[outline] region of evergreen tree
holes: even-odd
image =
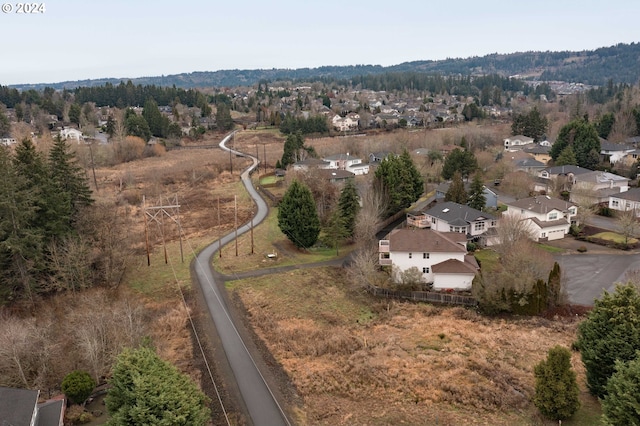
[[[606,386],[607,382],[614,372],[615,360],[624,362],[634,359],[636,355],[636,351],[640,350],[640,294],[635,284],[629,283],[624,285],[618,284],[613,293],[604,292],[603,296],[595,301],[594,308],[589,314],[586,320],[579,325],[577,345],[581,353],[582,360],[586,369],[587,384],[591,393],[596,396],[603,397],[606,393]]]
[[[66,397],[73,403],[80,405],[84,404],[94,390],[96,383],[94,379],[85,371],[76,370],[66,375],[61,384],[61,388]]]
[[[117,358],[110,381],[111,386],[105,400],[106,406],[111,416],[109,424],[115,426],[151,424],[164,425],[205,426],[210,420],[210,412],[207,406],[208,399],[191,380],[188,376],[180,372],[172,365],[160,359],[153,349],[144,347],[139,349],[125,349]]]
[[[412,202],[420,198],[424,191],[424,181],[418,170],[415,165],[408,151],[405,148],[400,156],[401,166],[407,169],[409,173],[410,177],[411,184],[413,189],[412,195],[413,199]]]
[[[569,144],[558,156],[556,160],[554,161],[554,165],[558,166],[565,165],[577,165],[577,160],[574,153],[573,149]]]
[[[11,129],[11,125],[9,120],[5,112],[4,108],[0,103],[0,137],[7,137],[10,135]]]
[[[473,153],[465,149],[462,150],[457,148],[452,151],[449,154],[445,159],[442,171],[442,177],[446,180],[451,180],[456,171],[460,172],[463,178],[465,178],[476,171],[478,167],[477,165],[477,161]]]
[[[375,172],[374,179],[374,189],[387,201],[387,209],[385,213],[386,218],[409,206],[419,198],[416,195],[418,185],[415,179],[415,175],[412,171],[399,156],[394,155],[390,155],[380,163]]]
[[[81,113],[82,113],[80,105],[76,104],[77,103],[72,103],[69,108],[69,122],[74,123],[79,126],[80,125],[80,121]]]
[[[467,204],[468,198],[460,172],[456,171],[453,176],[453,179],[450,185],[448,190],[445,195],[445,201],[449,201],[464,205]]]
[[[486,204],[486,196],[484,195],[484,191],[485,187],[482,181],[480,173],[475,173],[474,178],[472,182],[468,196],[468,206],[477,210],[483,210]]]
[[[522,135],[530,137],[534,139],[534,142],[538,142],[542,140],[548,128],[548,120],[540,112],[536,106],[526,114],[515,114],[512,125],[512,135]]]
[[[165,138],[167,134],[169,123],[169,119],[161,113],[156,102],[152,99],[149,99],[145,102],[142,114],[148,125],[150,131],[153,136]]]
[[[595,169],[599,162],[600,142],[597,132],[594,125],[583,119],[576,119],[561,128],[557,139],[551,149],[550,154],[553,160],[556,161],[561,153],[567,146],[571,146],[575,154],[576,162],[578,166],[590,169]]]
[[[294,163],[300,160],[299,156],[304,146],[304,139],[301,132],[296,132],[288,135],[286,139],[284,144],[284,148],[282,157],[280,161],[282,168],[285,168]]]
[[[125,124],[127,135],[136,136],[142,138],[146,142],[150,141],[151,136],[151,132],[148,124],[144,117],[137,115],[132,109],[128,109],[125,115]]]
[[[606,388],[607,392],[602,402],[603,416],[603,423],[607,425],[640,425],[640,352],[637,352],[635,359],[625,362],[617,360],[615,364],[615,371],[611,377],[607,382]]]
[[[357,190],[352,179],[349,179],[341,191],[338,203],[340,216],[343,220],[346,231],[346,237],[354,237],[356,220],[360,208]]]
[[[338,208],[332,212],[327,225],[324,229],[325,239],[328,246],[336,248],[336,256],[339,256],[339,245],[344,239],[350,236],[346,224],[346,220],[341,214],[340,210]]]
[[[308,187],[296,180],[294,180],[285,193],[278,207],[278,225],[280,229],[294,245],[300,248],[308,248],[314,245],[318,238],[320,230],[320,223],[314,199],[311,192]]]
[[[534,371],[536,379],[534,403],[543,415],[554,420],[564,420],[570,418],[576,413],[580,406],[579,395],[579,388],[576,379],[576,374],[571,368],[571,354],[569,350],[560,346],[556,346],[548,351],[547,359],[542,361],[534,367]]]
[[[61,237],[71,232],[82,208],[93,204],[92,193],[87,182],[86,173],[77,163],[75,156],[70,150],[65,140],[58,137],[55,141],[50,151],[48,164],[51,189],[57,196],[56,205],[49,205],[50,209],[55,210],[57,219],[61,226],[59,233],[56,237]]]
[[[216,105],[216,124],[218,129],[222,131],[228,131],[234,129],[234,124],[231,115],[229,107],[224,103],[220,103]]]
[[[615,123],[615,117],[613,113],[604,113],[595,125],[599,136],[604,139],[607,139]]]

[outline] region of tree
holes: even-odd
[[[636,351],[640,349],[640,294],[638,289],[633,283],[617,284],[613,294],[605,291],[600,299],[596,299],[593,310],[589,314],[586,320],[579,325],[577,343],[586,371],[587,385],[592,394],[599,397],[603,397],[607,394],[606,384],[615,371],[615,360],[625,362],[636,358]]]
[[[7,137],[10,135],[11,129],[11,125],[9,120],[5,112],[4,108],[0,103],[0,137]]]
[[[358,214],[360,210],[360,207],[357,190],[352,179],[349,179],[341,190],[338,204],[340,215],[343,220],[346,231],[346,237],[353,237],[355,232],[356,220]]]
[[[286,191],[278,208],[278,225],[280,229],[295,246],[301,248],[308,248],[314,245],[318,238],[320,230],[320,222],[318,216],[314,199],[308,187],[296,180],[294,180]]]
[[[151,135],[151,131],[147,122],[144,117],[137,115],[133,110],[129,109],[125,115],[126,116],[125,121],[126,131],[127,135],[136,136],[142,138],[146,142],[150,141]]]
[[[570,361],[571,357],[571,353],[568,349],[561,346],[556,346],[548,351],[547,359],[542,361],[534,367],[534,372],[536,380],[534,403],[543,415],[554,420],[564,420],[570,418],[576,413],[580,406],[579,395],[579,388],[576,379],[576,373],[572,370]]]
[[[548,128],[548,120],[540,112],[536,107],[535,107],[525,114],[515,114],[512,125],[512,135],[522,135],[530,137],[534,139],[534,142],[538,142],[542,140]]]
[[[336,251],[336,256],[339,255],[339,246],[342,241],[349,236],[349,234],[345,222],[345,218],[341,216],[341,213],[339,209],[334,210],[329,219],[327,226],[324,228],[325,238],[327,245],[335,247]]]
[[[456,171],[459,171],[464,179],[477,170],[477,161],[473,153],[465,149],[462,150],[457,148],[452,151],[449,154],[445,159],[442,171],[442,177],[446,180],[450,180]]]
[[[456,203],[465,205],[468,201],[468,197],[464,187],[464,183],[461,176],[460,172],[456,171],[453,176],[453,179],[449,188],[445,195],[445,201],[451,201]]]
[[[69,116],[69,121],[79,126],[80,124],[80,119],[82,111],[80,105],[74,103],[70,105],[68,114]]]
[[[627,245],[629,239],[635,237],[638,232],[640,225],[637,218],[635,210],[628,210],[618,214],[617,225],[619,232],[623,235],[625,240],[623,244]]]
[[[301,160],[300,156],[304,146],[304,139],[301,132],[296,132],[288,135],[285,141],[284,145],[283,154],[280,162],[283,169],[294,163]]]
[[[220,103],[216,105],[216,124],[218,129],[222,131],[228,131],[234,128],[234,124],[231,115],[229,107],[224,103]]]
[[[142,114],[148,125],[150,131],[153,136],[165,138],[167,134],[169,123],[169,119],[161,113],[156,102],[152,99],[149,99],[145,102]]]
[[[567,146],[571,146],[575,155],[577,165],[584,168],[593,169],[598,165],[600,149],[601,149],[598,134],[593,124],[583,119],[576,119],[561,128],[557,139],[551,148],[550,155],[555,162]]]
[[[207,406],[207,398],[191,380],[188,376],[179,372],[174,366],[159,358],[153,349],[144,347],[137,349],[126,349],[117,357],[110,382],[111,386],[105,400],[106,406],[111,416],[110,425],[152,424],[161,425],[206,425],[209,421],[210,412]]]
[[[407,149],[404,149],[400,156],[401,166],[405,168],[409,173],[411,186],[413,191],[412,196],[414,197],[414,201],[420,198],[424,191],[424,182],[411,157]]]
[[[599,136],[604,139],[607,139],[615,123],[615,117],[613,113],[604,113],[600,118],[595,125]]]
[[[96,383],[92,377],[86,371],[75,370],[65,376],[61,384],[61,388],[66,397],[74,404],[83,405],[93,391],[96,385]]]
[[[486,197],[484,193],[485,188],[481,178],[481,173],[475,173],[474,178],[471,185],[468,196],[468,203],[469,207],[479,210],[485,209],[486,201]]]
[[[577,165],[577,160],[574,153],[573,148],[569,145],[560,153],[554,163],[555,166],[568,165]]]
[[[422,190],[422,180],[409,156],[402,156],[390,155],[380,163],[375,172],[374,179],[374,187],[378,194],[385,198],[387,210],[384,214],[388,217],[409,206],[418,199]]]
[[[607,425],[640,425],[640,352],[637,352],[635,359],[625,362],[617,360],[615,364],[615,371],[611,377],[607,382],[606,388],[607,392],[602,402],[603,416],[603,423]]]

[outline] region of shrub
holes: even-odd
[[[92,377],[85,371],[76,370],[66,375],[62,382],[61,388],[66,397],[74,404],[83,405],[84,403],[94,390],[96,383]]]
[[[547,359],[542,361],[534,367],[534,372],[536,379],[534,403],[544,416],[554,420],[562,420],[570,418],[576,413],[580,406],[579,395],[579,390],[576,379],[576,374],[571,368],[570,360],[571,354],[569,350],[560,346],[556,346],[548,351]]]
[[[583,245],[583,246],[578,247],[577,250],[578,252],[582,253],[587,252],[587,247]]]
[[[606,386],[607,394],[602,402],[605,424],[618,425],[636,425],[640,424],[640,386],[640,360],[638,351],[635,359],[628,362],[616,361],[615,366],[615,372],[608,381]]]

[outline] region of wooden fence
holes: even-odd
[[[447,293],[428,291],[398,291],[377,287],[370,284],[366,284],[365,289],[371,294],[378,297],[382,297],[393,298],[416,301],[444,304],[470,306],[477,306],[477,301],[474,297],[470,296],[453,293]]]

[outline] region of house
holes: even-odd
[[[497,226],[497,219],[492,215],[480,211],[467,206],[452,202],[439,203],[425,212],[427,220],[431,222],[430,227],[434,230],[442,232],[452,232],[466,234],[468,239],[475,239],[483,234],[488,230]]]
[[[346,170],[334,169],[319,169],[318,172],[319,175],[322,179],[330,181],[332,183],[336,183],[341,182],[354,177],[356,175],[351,172]]]
[[[537,144],[533,144],[533,146],[529,146],[525,147],[523,151],[531,155],[538,161],[547,164],[551,158],[550,153],[551,147],[548,145]]]
[[[392,230],[385,239],[379,241],[379,265],[389,265],[393,267],[394,279],[398,280],[400,273],[414,267],[421,271],[424,282],[433,284],[433,290],[470,290],[473,280],[479,268],[473,256],[467,256],[466,239],[462,234],[440,232],[430,229],[405,228]]]
[[[521,135],[512,136],[504,139],[504,150],[521,150],[524,146],[535,143],[533,138]]]
[[[538,181],[534,189],[537,190],[543,190],[547,192],[553,192],[570,191],[575,181],[575,177],[578,175],[592,172],[592,170],[574,165],[563,165],[546,168],[538,172]]]
[[[498,195],[493,191],[487,187],[483,185],[483,194],[485,197],[485,208],[497,208],[498,204]],[[445,182],[438,185],[435,190],[435,200],[444,200],[446,194],[450,188],[451,182]],[[471,188],[471,182],[464,182],[464,188],[468,195]]]
[[[60,130],[59,134],[61,138],[79,143],[82,141],[84,141],[84,137],[81,131],[77,130],[78,129],[64,127],[64,128]]]
[[[7,137],[3,138],[0,138],[0,145],[9,146],[16,144],[17,142],[15,138]]]
[[[343,117],[339,115],[335,115],[332,119],[332,124],[335,129],[339,131],[346,131],[353,130],[358,128],[360,116],[355,113],[350,113]]]
[[[325,157],[322,159],[330,164],[326,167],[329,169],[333,169],[346,170],[351,172],[356,175],[361,175],[369,173],[369,163],[363,163],[361,158],[349,155],[349,153],[345,154],[339,154]]]
[[[303,160],[298,161],[291,166],[294,171],[307,171],[311,169],[326,169],[330,167],[330,163],[324,160],[323,160],[310,157]]]
[[[369,163],[371,164],[376,163],[380,163],[394,153],[386,151],[382,151],[380,152],[373,152],[369,154]]]
[[[627,154],[633,152],[635,148],[633,146],[621,144],[613,143],[601,138],[600,139],[601,149],[600,154],[612,164],[619,162]]]
[[[629,190],[629,183],[630,179],[622,176],[607,172],[599,171],[593,171],[588,173],[583,173],[574,177],[573,185],[571,191],[571,200],[575,201],[578,196],[582,197],[593,204],[600,203],[609,203],[609,196]]]
[[[548,196],[536,196],[505,203],[508,209],[502,214],[528,221],[528,225],[535,241],[548,241],[562,239],[569,232],[571,224],[576,221],[577,210],[577,206],[570,202]]]
[[[633,210],[635,212],[636,216],[640,216],[640,188],[632,188],[630,190],[612,195],[609,196],[609,200],[608,205],[610,209],[620,211],[629,211]]]
[[[38,403],[40,395],[40,391],[34,390],[0,387],[0,425],[50,426],[63,426],[64,422],[64,416],[66,404],[64,398],[50,400],[43,403]]]
[[[524,159],[516,160],[513,164],[516,171],[523,171],[532,175],[537,175],[539,171],[540,171],[546,168],[546,163],[539,161],[534,158],[526,158]]]

